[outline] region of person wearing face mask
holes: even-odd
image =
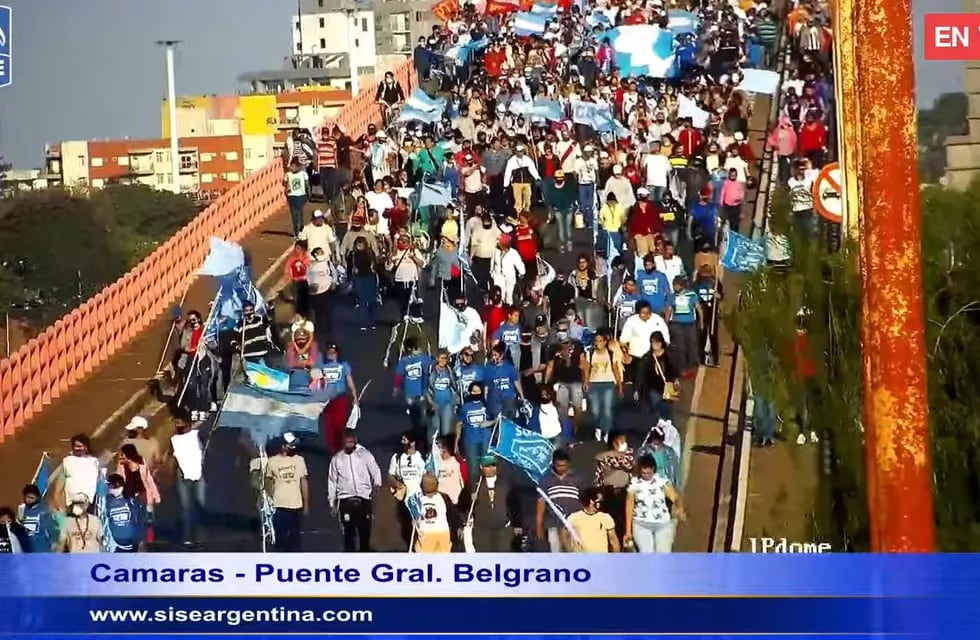
[[[500,234],[498,241],[498,248],[494,253],[491,259],[491,275],[494,285],[500,288],[503,302],[508,305],[514,305],[515,291],[527,272],[520,255],[511,245],[511,236],[507,234]]]
[[[550,329],[546,316],[540,314],[535,320],[535,326],[533,330],[524,330],[521,335],[519,364],[522,387],[529,398],[536,398],[539,394],[539,390],[551,351]]]
[[[458,411],[456,425],[454,454],[459,456],[462,451],[466,466],[466,477],[473,487],[478,480],[479,460],[486,455],[490,443],[491,427],[497,422],[492,419],[484,401],[483,385],[478,382],[472,382],[466,389],[464,400]]]
[[[395,367],[393,394],[395,398],[402,394],[407,406],[415,438],[420,439],[426,434],[427,428],[425,395],[429,384],[427,377],[432,365],[433,360],[429,353],[423,351],[417,338],[409,337],[404,340],[404,353],[399,359]]]
[[[531,199],[532,185],[542,181],[534,162],[526,153],[526,147],[523,143],[516,146],[514,155],[507,161],[504,174],[504,188],[513,188],[514,207],[517,212],[530,211],[532,203]]]
[[[348,418],[350,407],[359,405],[359,398],[352,374],[352,367],[341,358],[336,344],[326,344],[324,350],[324,360],[319,369],[324,390],[330,400],[324,408],[321,420],[324,438],[329,452],[337,452],[342,446],[342,437]]]
[[[69,504],[71,499],[76,495],[95,496],[97,484],[101,471],[101,465],[98,458],[91,454],[91,442],[87,435],[79,434],[72,437],[70,442],[71,450],[70,454],[62,460],[64,479],[65,504]]]
[[[79,493],[70,497],[68,502],[67,517],[61,524],[58,540],[54,547],[54,551],[72,553],[97,553],[101,551],[100,542],[102,535],[102,526],[98,517],[89,513],[91,502],[87,495]]]
[[[585,376],[586,359],[582,345],[572,339],[566,319],[562,320],[557,325],[556,335],[558,342],[548,362],[544,376],[545,383],[553,387],[556,392],[557,404],[562,415],[573,416],[577,421],[583,402],[583,383]]]
[[[195,310],[191,310],[182,321],[178,322],[179,336],[178,348],[174,356],[172,364],[178,388],[182,387],[193,362],[195,354],[203,334],[203,326],[201,313]]]
[[[334,270],[323,248],[318,247],[311,252],[312,260],[309,265],[307,272],[307,281],[309,289],[309,305],[315,328],[314,332],[317,343],[322,345],[330,340],[333,332],[333,319],[332,315],[334,282]]]
[[[8,507],[0,507],[0,554],[21,553],[28,553],[36,551],[32,545],[31,539],[25,526],[18,522],[14,515],[14,511]]]
[[[465,226],[466,250],[469,256],[472,273],[482,291],[488,291],[491,283],[491,264],[501,232],[488,211],[477,206],[475,215],[468,220]]]
[[[745,183],[739,181],[738,171],[734,168],[728,170],[728,179],[723,182],[719,194],[719,202],[721,210],[721,218],[724,224],[733,231],[738,232],[740,228],[742,208],[745,197]]]
[[[170,455],[176,462],[176,477],[175,482],[177,495],[180,506],[180,528],[184,547],[190,547],[197,543],[198,525],[205,510],[206,487],[203,476],[204,446],[199,432],[184,415],[178,415],[174,422],[174,432],[170,439]]]
[[[373,500],[383,481],[380,468],[375,458],[368,449],[357,443],[356,430],[348,429],[343,432],[343,448],[331,458],[328,471],[328,504],[332,514],[339,516],[344,538],[344,552],[369,552],[370,548],[373,519]]]
[[[681,497],[671,482],[657,473],[657,464],[652,456],[640,457],[637,475],[632,478],[628,487],[624,511],[625,526],[624,545],[628,550],[634,548],[641,553],[671,553],[676,531],[676,526],[673,520],[674,514],[681,522],[686,519]]]
[[[523,534],[520,495],[511,488],[510,483],[498,474],[497,460],[493,455],[481,457],[480,464],[481,479],[471,499],[472,531],[473,550],[477,552],[509,552],[513,550],[515,537]]]
[[[117,473],[107,477],[108,493],[104,507],[107,515],[109,533],[115,545],[115,551],[123,553],[133,553],[141,550],[145,540],[145,511],[143,505],[137,500],[126,495],[124,487],[125,483],[124,477]]]
[[[304,458],[296,453],[297,438],[291,433],[285,433],[282,438],[279,452],[268,459],[264,475],[266,492],[271,496],[274,509],[273,520],[277,552],[297,552],[301,550],[300,536],[303,516],[309,513],[308,469]]]
[[[275,343],[273,339],[271,324],[266,315],[257,313],[254,306],[251,302],[244,302],[242,310],[242,317],[235,330],[240,340],[240,351],[242,358],[248,361],[263,363],[271,356],[275,348]]]
[[[518,399],[525,397],[523,391],[515,365],[509,360],[507,347],[501,343],[494,345],[490,351],[490,361],[486,366],[485,377],[487,388],[487,406],[493,416],[503,415],[511,419],[516,418]]]
[[[596,455],[596,467],[594,483],[601,490],[604,501],[604,510],[612,516],[616,524],[616,530],[619,538],[623,539],[625,532],[625,522],[623,516],[626,497],[626,490],[630,483],[632,470],[635,466],[636,458],[633,450],[629,447],[625,434],[615,430],[608,433],[608,449]]]
[[[581,492],[581,509],[570,514],[567,520],[569,525],[574,532],[574,536],[563,527],[559,529],[562,550],[572,552],[597,553],[620,552],[620,545],[613,518],[603,510],[605,505],[601,491],[596,487],[589,487]]]
[[[552,213],[557,224],[559,247],[562,253],[571,252],[573,245],[571,234],[573,210],[578,197],[578,192],[571,184],[566,173],[559,170],[554,175],[554,182],[546,197],[546,204]]]
[[[31,552],[50,552],[53,542],[58,538],[58,526],[55,519],[44,502],[39,488],[34,483],[24,487],[22,491],[22,504],[18,506],[17,520],[24,528]]]

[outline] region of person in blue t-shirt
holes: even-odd
[[[426,421],[426,406],[424,401],[428,387],[427,375],[432,365],[432,357],[421,350],[418,339],[414,337],[407,337],[404,342],[404,355],[398,360],[395,369],[393,396],[402,395],[407,405],[413,432],[417,442],[421,442],[427,432]]]
[[[133,498],[126,496],[124,492],[125,481],[121,474],[112,474],[107,478],[108,490],[105,505],[105,511],[109,525],[109,531],[116,546],[116,552],[131,553],[138,552],[145,539],[146,521],[144,508],[140,502]]]
[[[507,349],[511,363],[517,364],[520,360],[520,338],[522,327],[520,320],[520,312],[518,308],[510,306],[506,308],[506,320],[498,327],[493,336],[493,344],[502,343]]]
[[[41,499],[41,493],[38,487],[32,483],[23,488],[22,493],[23,502],[18,509],[18,520],[25,529],[30,543],[32,552],[51,552],[53,543],[58,540],[59,527],[55,518]]]
[[[459,393],[461,397],[466,396],[469,385],[474,382],[478,383],[482,386],[485,382],[484,373],[484,365],[474,363],[474,351],[472,347],[468,346],[463,348],[459,355],[458,361],[455,368],[455,372],[459,387]]]
[[[455,373],[449,362],[449,354],[447,350],[443,349],[439,351],[428,375],[427,399],[433,410],[433,415],[428,425],[428,440],[431,444],[437,436],[447,436],[453,433],[456,408],[461,402],[460,387]]]
[[[639,298],[649,304],[652,312],[669,320],[670,307],[674,304],[671,284],[664,273],[658,271],[655,266],[654,254],[647,254],[643,259],[643,269],[637,271],[635,277]]]
[[[487,453],[489,446],[495,420],[491,419],[490,413],[484,400],[483,387],[477,383],[471,383],[467,390],[464,403],[460,406],[457,417],[455,453],[458,457],[461,451],[465,459],[467,470],[467,480],[472,490],[479,476],[480,459]]]
[[[358,406],[359,400],[357,390],[353,379],[351,366],[341,358],[337,345],[331,343],[324,346],[324,362],[319,370],[325,392],[330,400],[323,409],[322,420],[327,447],[331,454],[341,451],[344,445],[344,432],[346,428],[350,405]]]
[[[484,377],[487,388],[487,406],[495,417],[501,414],[512,419],[516,418],[518,397],[523,398],[523,393],[518,372],[513,363],[506,358],[507,349],[503,344],[497,343],[490,351],[490,363],[486,364]]]
[[[696,372],[700,362],[698,327],[703,325],[702,310],[698,294],[690,288],[686,276],[676,276],[673,282],[673,305],[670,322],[671,343],[676,350],[677,357],[676,363],[683,377],[689,377]]]
[[[700,190],[698,201],[691,207],[688,222],[688,235],[694,242],[695,246],[699,245],[699,241],[713,249],[717,244],[716,230],[717,211],[718,205],[711,201],[712,190],[710,186],[706,185]]]

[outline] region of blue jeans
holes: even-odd
[[[668,188],[662,187],[651,186],[647,188],[650,192],[650,196],[651,200],[659,204],[662,200],[663,196]]]
[[[430,442],[438,436],[444,436],[449,435],[454,432],[455,412],[455,408],[453,403],[435,404],[434,412],[428,424],[428,436]]]
[[[617,231],[610,231],[600,228],[598,231],[598,236],[596,249],[596,253],[604,257],[608,258],[608,250],[610,241],[617,254],[622,254],[623,235]]]
[[[361,275],[355,276],[354,280],[355,294],[357,298],[359,306],[363,315],[362,328],[369,328],[374,327],[376,323],[377,309],[378,284],[376,275],[371,274],[369,275]]]
[[[591,229],[593,227],[595,214],[595,183],[578,184],[578,194],[579,208],[583,215],[586,227]]]
[[[641,522],[634,519],[632,529],[634,543],[637,551],[641,553],[671,553],[676,531],[674,522],[654,523]]]
[[[614,407],[616,395],[615,383],[609,382],[590,383],[587,393],[589,408],[595,419],[596,427],[600,429],[603,434],[608,434],[614,425]]]
[[[517,397],[498,397],[490,397],[488,403],[488,409],[490,414],[494,417],[501,415],[511,419],[515,419],[517,414]]]
[[[756,395],[753,398],[754,404],[752,429],[754,442],[759,445],[766,444],[773,442],[776,432],[776,419],[772,404],[762,396]]]
[[[663,399],[662,392],[654,391],[650,391],[648,397],[648,405],[651,412],[657,419],[672,420],[672,408],[670,403]]]
[[[467,479],[473,488],[479,477],[480,465],[480,459],[487,454],[490,442],[491,428],[485,428],[477,429],[471,428],[464,428],[462,435],[463,444],[462,448],[466,463],[467,469]]]
[[[558,236],[559,242],[563,245],[571,242],[571,236],[572,214],[571,210],[560,211],[562,210],[555,210],[555,218],[558,225]]]
[[[181,511],[181,528],[183,541],[195,541],[199,521],[205,506],[206,485],[203,477],[199,480],[194,481],[184,479],[182,474],[178,472],[176,480],[176,488]]]
[[[303,227],[303,210],[307,200],[307,196],[287,196],[287,200],[290,213],[293,235],[298,236]]]
[[[422,437],[428,432],[427,405],[423,398],[419,397],[406,397],[405,399],[408,411],[412,433],[418,438]],[[431,443],[431,437],[424,445],[420,442],[416,442],[419,449],[424,451]]]

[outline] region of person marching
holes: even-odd
[[[353,379],[351,366],[341,358],[336,344],[326,344],[324,352],[325,361],[321,367],[322,383],[330,399],[324,409],[322,416],[323,433],[328,450],[332,454],[343,448],[343,435],[351,405],[358,406],[359,400],[357,389]]]

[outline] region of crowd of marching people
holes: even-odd
[[[346,551],[369,551],[377,494],[388,489],[395,500],[404,544],[418,552],[541,550],[670,552],[683,507],[680,440],[673,406],[700,366],[714,366],[718,359],[719,249],[726,229],[738,230],[759,162],[748,142],[753,92],[767,92],[746,82],[752,71],[773,66],[780,31],[789,33],[793,70],[778,124],[767,140],[778,160],[778,178],[797,194],[793,208],[801,224],[815,225],[812,199],[804,206],[813,172],[828,161],[829,41],[824,2],[804,0],[785,15],[762,2],[629,0],[517,7],[501,0],[459,7],[446,0],[437,5],[446,22],[420,41],[413,54],[419,88],[410,92],[388,73],[376,91],[381,121],[355,139],[336,126],[292,140],[284,183],[296,242],[283,267],[294,320],[282,329],[264,301],[244,300],[230,325],[209,339],[203,314],[191,311],[179,325],[180,346],[174,360],[183,411],[166,454],[140,434],[147,425],[135,418],[108,474],[83,435],[75,438],[64,464],[67,517],[47,512],[38,487],[26,486],[20,512],[0,511],[19,550],[136,551],[152,540],[160,468],[175,459],[183,538],[191,546],[205,498],[200,417],[214,413],[237,376],[231,362],[242,362],[250,384],[280,391],[302,389],[326,400],[319,421],[328,452],[327,503],[340,522]],[[360,331],[376,332],[383,305],[391,300],[399,311],[384,359],[392,371],[394,396],[409,418],[397,451],[384,466],[358,439],[359,404],[366,385],[342,354],[334,315],[339,304],[355,306]],[[261,451],[253,471],[266,527],[278,551],[297,551],[311,499],[301,433],[277,433],[270,456]],[[537,445],[536,470],[507,455],[504,441]],[[315,183],[324,203],[303,218]],[[638,419],[640,439],[621,425]]]

